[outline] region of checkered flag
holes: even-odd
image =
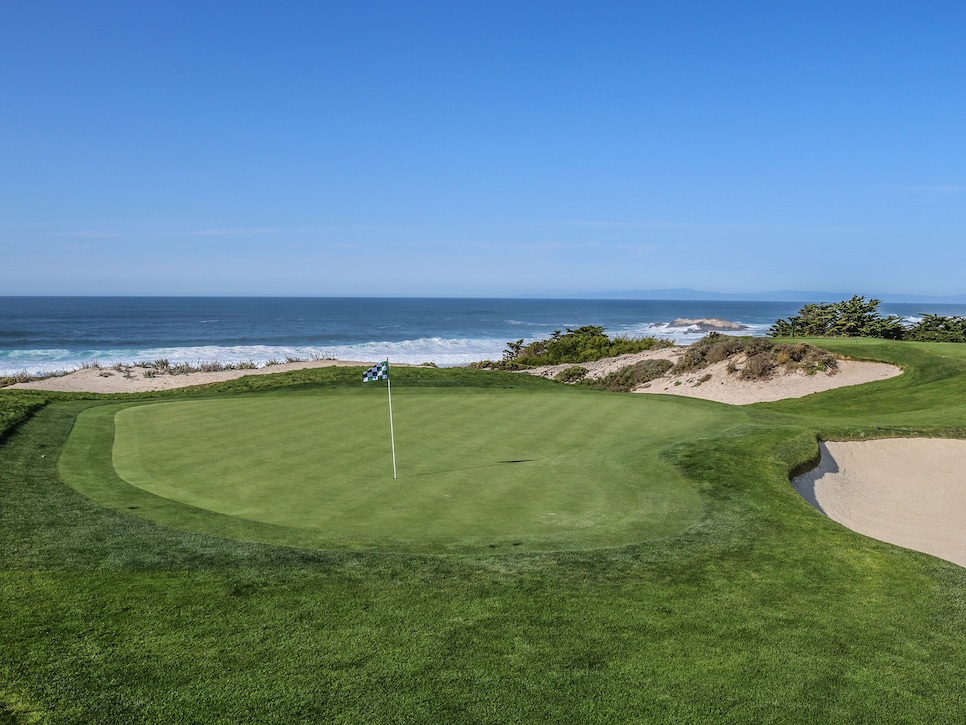
[[[363,375],[363,382],[377,381],[383,379],[389,380],[389,365],[387,360],[372,367],[365,371]]]
[[[363,375],[363,382],[377,381],[384,379],[387,381],[387,392],[389,404],[390,432],[392,452],[393,470],[393,479],[397,478],[396,466],[395,443],[394,438],[392,414],[391,383],[389,373],[389,362],[387,360],[373,366],[365,371]]]

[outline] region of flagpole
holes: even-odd
[[[393,466],[393,477],[395,481],[397,479],[396,462],[393,422],[391,395],[391,376],[387,376],[387,388],[389,404],[390,429]],[[388,358],[387,360],[387,373],[388,371]]]

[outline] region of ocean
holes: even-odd
[[[775,320],[795,314],[803,304],[795,302],[401,298],[161,297],[0,297],[0,375],[39,375],[72,370],[94,362],[105,365],[166,359],[171,363],[252,362],[260,366],[271,360],[330,358],[361,361],[433,362],[441,366],[454,366],[485,359],[500,359],[508,341],[544,339],[555,331],[587,325],[603,326],[609,335],[652,335],[687,344],[706,334],[691,326],[671,326],[673,319],[721,318],[747,326],[741,334],[764,335]],[[881,304],[882,314],[898,314],[910,320],[923,313],[966,316],[965,305],[927,305],[917,304]]]

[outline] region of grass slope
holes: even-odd
[[[56,460],[80,412],[104,402],[54,395],[7,435],[0,448],[0,710],[10,722],[90,723],[175,722],[951,722],[966,709],[961,673],[966,669],[966,575],[959,567],[858,536],[809,509],[788,486],[787,474],[817,455],[816,437],[870,437],[879,435],[966,434],[966,351],[953,346],[835,341],[839,351],[901,363],[907,374],[874,385],[745,409],[726,426],[669,432],[658,455],[701,496],[701,519],[682,532],[617,548],[528,553],[476,551],[445,557],[387,551],[312,550],[247,542],[166,526],[94,502],[61,483]],[[476,377],[463,371],[414,372],[394,379],[394,391],[448,389],[529,396],[545,389],[511,376]],[[167,396],[163,400],[245,397],[257,386],[272,396],[341,390],[337,376],[316,372]],[[716,416],[724,405],[634,396],[641,409]],[[611,400],[608,394],[581,391],[574,400]],[[23,401],[5,390],[0,406]]]

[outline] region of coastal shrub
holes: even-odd
[[[598,379],[591,379],[585,378],[580,380],[580,384],[595,388],[616,392],[628,392],[663,375],[674,366],[669,360],[658,359],[640,361],[632,365],[627,366]]]
[[[839,369],[836,357],[827,351],[805,343],[791,344],[776,345],[775,352],[775,362],[789,371],[795,369],[811,374],[821,371],[833,374]]]
[[[776,367],[775,355],[764,351],[750,355],[740,373],[741,379],[751,380],[764,379],[770,377]]]
[[[582,366],[570,366],[556,374],[554,377],[555,380],[566,383],[574,383],[583,378],[588,374],[589,370]]]
[[[511,359],[510,360],[504,359],[498,361],[494,361],[487,359],[475,362],[467,363],[465,367],[471,369],[490,370],[513,371],[525,370],[528,366],[522,365]]]
[[[729,358],[741,352],[747,352],[753,340],[763,340],[766,338],[737,337],[724,335],[716,332],[712,332],[703,338],[688,346],[673,368],[672,373],[676,374],[690,372]]]
[[[715,344],[707,345],[699,349],[699,354],[703,353],[705,364],[713,364],[730,357],[737,352],[741,352],[743,344],[741,339],[719,335]]]
[[[567,328],[566,333],[557,330],[552,333],[549,339],[536,341],[526,344],[523,339],[508,342],[501,363],[489,366],[507,370],[511,370],[568,363],[576,364],[671,346],[670,341],[648,336],[633,337],[624,335],[610,338],[600,326],[586,325],[575,329]]]
[[[0,376],[0,388],[19,383],[29,382],[34,379],[36,379],[25,370],[6,376]]]
[[[781,367],[787,372],[798,370],[810,375],[821,370],[833,375],[837,370],[836,358],[830,352],[805,343],[790,343],[776,344],[772,339],[764,337],[746,337],[728,336],[713,332],[689,346],[671,371],[672,374],[684,374],[698,370],[723,360],[729,360],[726,369],[729,374],[737,374],[743,379],[764,379],[771,376],[777,368]]]

